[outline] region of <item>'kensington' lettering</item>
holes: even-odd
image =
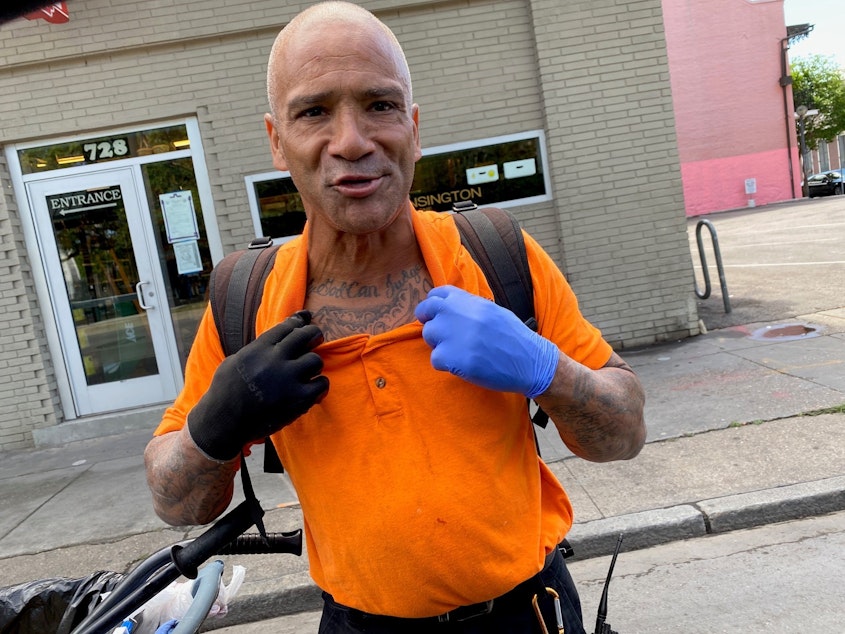
[[[450,191],[418,196],[413,198],[413,204],[418,209],[426,209],[439,204],[449,204],[460,201],[474,200],[478,201],[483,198],[482,189],[479,187],[470,188]]]

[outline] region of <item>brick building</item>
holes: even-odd
[[[791,88],[788,79],[788,59],[783,0],[662,0],[686,211],[691,216],[793,199],[801,196],[801,175]]]
[[[807,169],[810,174],[837,170],[841,171],[845,170],[845,135],[839,135],[831,142],[820,142],[817,148],[808,151]]]
[[[264,129],[266,58],[277,31],[306,3],[263,0],[190,0],[135,3],[128,0],[72,0],[67,23],[20,19],[0,26],[3,61],[0,72],[0,338],[0,450],[153,425],[181,385],[183,363],[204,302],[205,283],[212,264],[260,233],[280,239],[297,232],[303,217],[286,175],[273,172]],[[617,349],[694,335],[698,332],[660,0],[562,2],[555,0],[372,1],[363,3],[394,29],[406,51],[419,104],[424,153],[413,195],[418,204],[442,209],[461,197],[508,207],[561,265],[579,297],[583,310]]]

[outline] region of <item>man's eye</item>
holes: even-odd
[[[324,108],[318,106],[308,108],[302,111],[299,116],[305,118],[311,118],[321,116],[324,112]]]
[[[395,109],[395,105],[390,102],[376,102],[370,107],[375,111],[380,112],[384,112],[389,111]]]

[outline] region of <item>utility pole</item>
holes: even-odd
[[[808,171],[806,166],[807,160],[807,153],[805,137],[804,119],[808,111],[807,105],[799,105],[796,109],[799,121],[799,139],[801,151],[802,186],[803,197],[808,197],[808,185],[807,181],[808,175]]]

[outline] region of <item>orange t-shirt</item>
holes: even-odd
[[[573,522],[570,502],[561,485],[537,455],[525,397],[518,394],[489,391],[431,367],[429,346],[422,340],[420,322],[414,322],[382,334],[350,336],[318,346],[331,387],[325,399],[272,438],[302,503],[311,574],[317,584],[341,603],[367,612],[405,617],[431,616],[501,595],[540,570],[546,554],[564,537]],[[610,358],[611,348],[579,312],[575,296],[551,258],[526,235],[539,331],[570,357],[596,370]],[[434,286],[452,284],[492,300],[492,293],[479,267],[462,247],[451,215],[412,210],[413,227]],[[280,247],[258,314],[256,328],[259,334],[303,307],[307,275],[307,234]],[[222,353],[213,320],[206,311],[188,361],[185,386],[157,430],[158,434],[181,428],[188,412],[206,390]]]

